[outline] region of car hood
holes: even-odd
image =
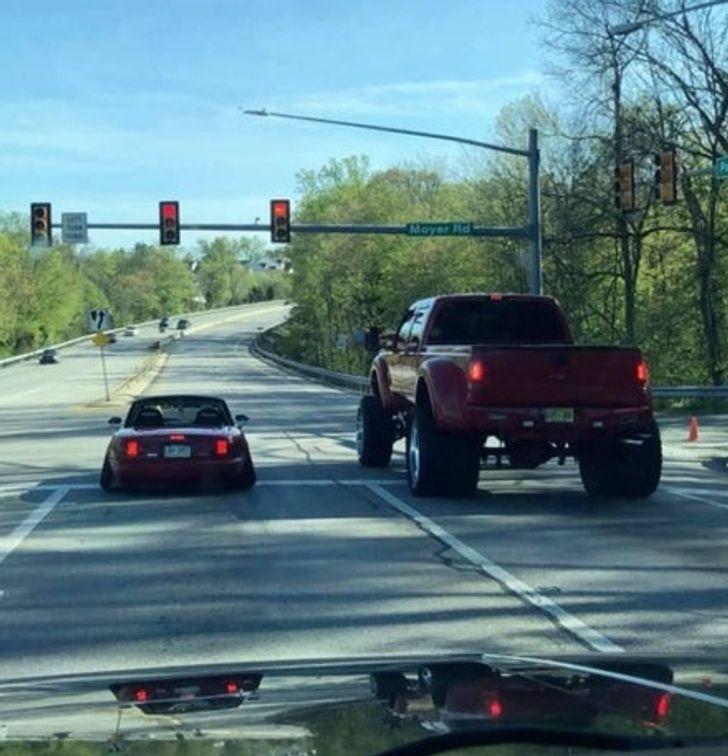
[[[0,681],[2,737],[13,740],[59,738],[103,743],[138,740],[257,740],[256,753],[275,752],[280,744],[320,753],[332,752],[332,743],[347,742],[346,753],[374,753],[435,734],[480,730],[542,730],[634,736],[666,743],[666,738],[728,738],[728,659],[631,655],[544,658],[475,653],[471,654],[230,663],[222,665],[152,668]]]

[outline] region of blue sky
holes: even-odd
[[[496,114],[505,103],[539,89],[544,80],[538,29],[527,21],[542,11],[546,0],[347,0],[13,0],[2,0],[3,38],[0,59],[0,211],[27,211],[29,201],[52,201],[56,218],[64,211],[87,211],[91,220],[155,222],[159,199],[179,199],[183,222],[247,222],[266,217],[269,197],[295,195],[295,173],[302,168],[317,168],[331,158],[366,153],[376,168],[407,160],[458,159],[459,148],[416,139],[241,116],[240,105],[453,133],[476,138],[491,137]],[[99,245],[156,239],[154,234],[93,232],[92,242]],[[182,239],[187,246],[196,238],[188,232]]]

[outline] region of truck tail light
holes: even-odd
[[[134,458],[138,457],[140,452],[140,447],[138,439],[128,439],[125,444],[125,450],[126,456],[130,458]]]
[[[663,721],[667,717],[669,710],[671,701],[670,698],[670,694],[665,692],[661,694],[657,700],[655,711],[655,717],[658,722]]]
[[[487,377],[487,368],[485,363],[480,360],[471,360],[468,370],[468,380],[472,383],[484,383]]]
[[[645,385],[649,380],[649,369],[646,361],[643,360],[636,364],[636,378],[639,384]]]
[[[223,438],[219,438],[215,440],[215,456],[227,456],[229,452],[230,445],[228,439]]]

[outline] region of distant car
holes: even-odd
[[[247,441],[241,426],[248,418],[244,415],[237,415],[234,421],[225,400],[215,397],[188,395],[163,395],[137,399],[131,405],[125,420],[118,417],[111,418],[109,424],[119,427],[110,440],[104,459],[100,477],[101,488],[108,491],[140,486],[152,486],[196,483],[239,490],[248,490],[256,483],[256,474]]]
[[[133,337],[137,335],[138,331],[136,327],[134,326],[127,326],[124,330],[123,335],[126,337]]]
[[[109,344],[113,344],[117,342],[117,335],[111,332],[107,332],[108,342]]]
[[[42,353],[39,358],[39,364],[58,364],[57,352],[53,349],[45,349]]]
[[[165,316],[160,319],[158,327],[160,332],[162,332],[166,330],[169,326],[169,317]]]
[[[184,318],[177,320],[177,324],[176,326],[177,330],[182,330],[182,331],[187,329],[190,327],[190,323],[189,319]]]

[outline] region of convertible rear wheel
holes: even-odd
[[[251,489],[255,485],[257,478],[252,458],[248,458],[247,463],[243,466],[242,470],[238,472],[232,480],[230,484],[231,489],[243,491]]]
[[[104,461],[100,475],[100,480],[99,480],[101,488],[105,491],[110,492],[118,490],[118,486],[116,483],[114,474],[107,456]]]

